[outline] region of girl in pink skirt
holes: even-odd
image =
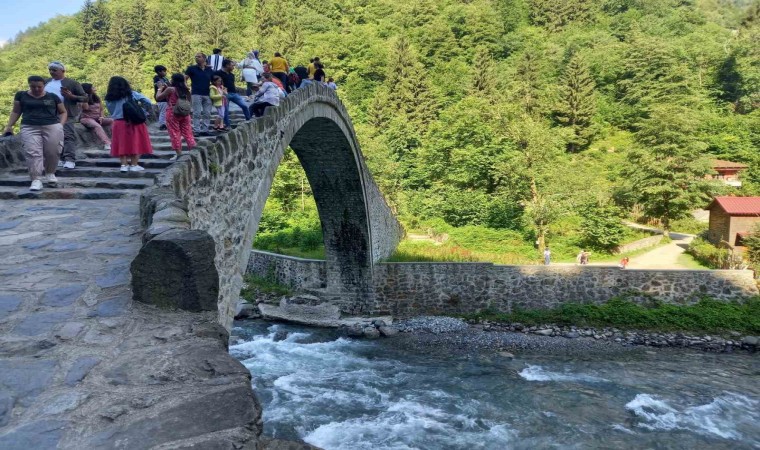
[[[138,92],[132,90],[127,80],[122,77],[114,76],[109,81],[108,88],[105,98],[107,107],[113,120],[112,131],[111,156],[118,157],[121,162],[120,172],[138,172],[145,169],[138,165],[140,155],[153,153],[153,151],[146,124],[144,122],[139,124],[127,122],[124,118],[123,107],[129,97],[150,107],[151,103],[149,99]]]

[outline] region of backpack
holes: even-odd
[[[178,100],[172,107],[172,111],[174,116],[181,117],[189,116],[192,111],[192,107],[190,102],[186,98],[180,97],[175,87],[175,95],[177,95]]]
[[[132,95],[128,96],[125,101],[123,105],[123,114],[124,120],[133,125],[142,124],[148,120],[144,111],[139,105]]]

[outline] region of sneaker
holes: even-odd
[[[63,168],[68,169],[74,169],[76,166],[75,162],[71,161],[68,161],[64,163]]]
[[[166,130],[167,130],[167,126],[163,124],[159,126],[159,130],[163,131]]]
[[[172,156],[169,160],[170,161],[176,161],[178,159],[178,155],[176,155]]]
[[[104,144],[104,150],[109,150],[110,152],[111,148],[111,144]]]
[[[57,176],[56,178],[55,174],[48,174],[47,177],[47,181],[50,183],[57,183]]]
[[[59,160],[58,164],[56,165],[60,168],[63,168],[65,163],[64,162],[63,160]]]
[[[120,172],[128,172],[129,170],[129,166],[127,165],[121,165],[120,170]]]
[[[30,188],[31,191],[38,191],[42,190],[43,186],[42,181],[38,179],[32,181]]]
[[[146,170],[141,166],[137,165],[132,165],[130,166],[129,167],[129,171],[134,172],[138,172]]]

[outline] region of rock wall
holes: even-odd
[[[616,253],[621,254],[632,252],[638,250],[652,247],[658,245],[662,240],[664,236],[662,234],[658,234],[653,236],[637,240],[633,242],[626,244],[620,246],[615,249]]]
[[[18,135],[6,137],[0,137],[0,170],[7,169],[25,167],[25,160],[22,141]],[[80,124],[75,125],[77,133],[78,149],[86,148],[94,145],[98,145],[99,141],[96,135]],[[82,152],[78,157],[85,158]]]
[[[486,263],[380,263],[373,268],[372,313],[390,313],[397,317],[405,317],[423,314],[467,314],[489,309],[502,312],[509,312],[516,307],[523,309],[553,308],[568,302],[603,303],[616,296],[626,296],[634,300],[655,299],[674,304],[686,304],[707,296],[723,301],[739,300],[758,295],[758,290],[751,271],[733,270],[708,271],[692,270],[623,270],[613,266],[586,266],[564,265],[542,266],[503,266]],[[254,251],[248,269],[261,276],[274,275],[275,281],[297,288],[309,288],[299,282],[308,277],[313,285],[313,274],[319,271],[319,262]]]
[[[277,169],[288,146],[293,148],[304,169],[315,197],[322,224],[326,253],[324,285],[338,295],[339,306],[346,312],[359,313],[372,308],[366,297],[374,263],[392,253],[404,232],[376,186],[364,162],[347,112],[333,90],[315,84],[290,95],[276,108],[269,108],[265,116],[240,125],[234,131],[219,137],[216,142],[184,155],[159,178],[156,187],[144,193],[141,200],[141,215],[145,227],[144,246],[133,265],[133,281],[136,299],[148,303],[165,305],[171,301],[164,286],[166,271],[177,272],[176,278],[180,279],[187,265],[218,274],[217,302],[221,324],[230,329],[253,241]],[[136,268],[150,264],[162,252],[177,255],[163,273],[136,272]],[[203,250],[206,240],[197,234],[191,239],[179,239],[191,230],[207,233],[215,244],[215,254]],[[215,287],[205,284],[190,287],[190,296],[208,297]],[[200,305],[204,311],[210,303],[208,298],[194,300],[185,295],[184,304]]]

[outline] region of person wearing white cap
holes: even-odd
[[[58,166],[68,169],[75,169],[76,151],[76,136],[74,125],[79,118],[81,111],[80,103],[87,102],[88,98],[81,85],[75,80],[65,77],[65,67],[60,61],[53,61],[47,66],[51,77],[46,82],[45,91],[58,96],[62,101],[67,112],[67,120],[64,126],[64,146]]]

